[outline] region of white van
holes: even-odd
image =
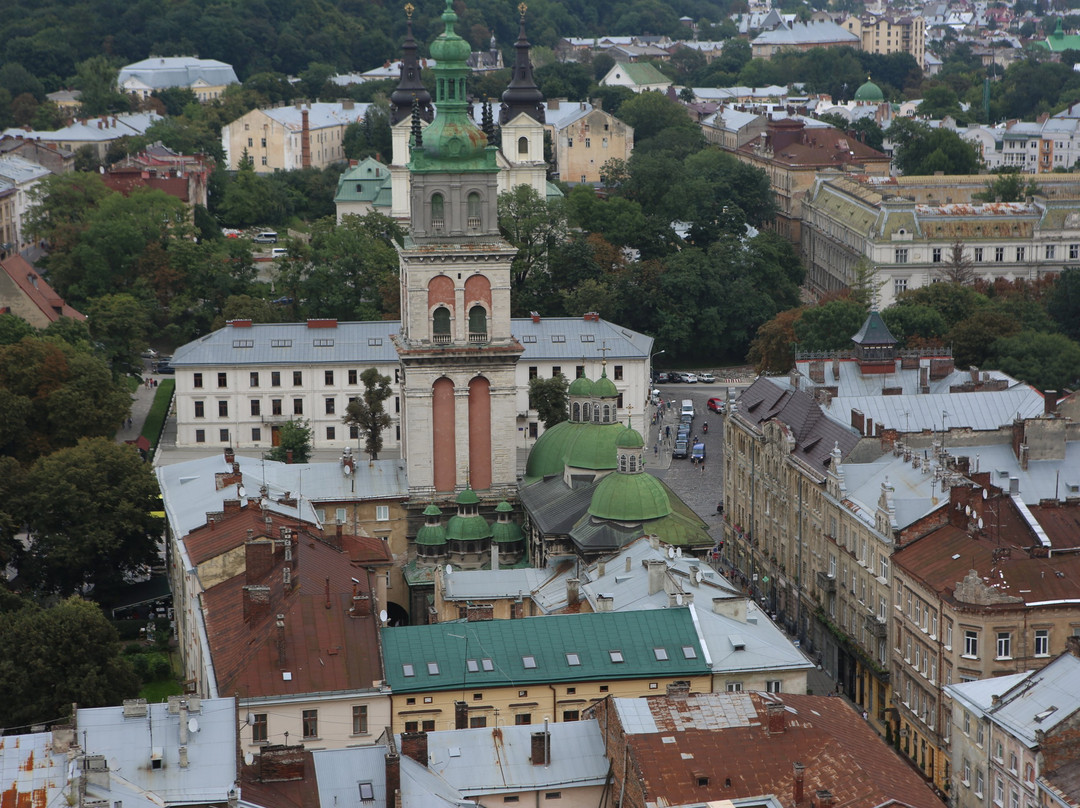
[[[257,234],[253,239],[253,243],[264,244],[276,244],[278,240],[278,233],[275,231],[264,231]]]
[[[681,404],[681,410],[680,415],[689,415],[692,419],[695,415],[695,412],[693,402],[689,399],[684,399]]]

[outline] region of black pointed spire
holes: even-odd
[[[490,100],[485,96],[482,108],[482,130],[487,136],[488,145],[497,145],[496,138],[496,132],[493,119],[493,114]]]
[[[412,102],[411,138],[414,148],[421,148],[423,144],[419,99],[414,96]]]
[[[505,124],[521,113],[528,114],[540,123],[545,123],[544,97],[535,82],[530,56],[530,44],[527,39],[525,29],[525,14],[527,7],[524,3],[520,3],[518,9],[521,16],[518,40],[515,44],[516,57],[511,81],[503,94],[499,120],[501,124]]]
[[[401,76],[397,87],[390,96],[391,107],[390,112],[392,126],[410,115],[414,100],[418,104],[421,117],[430,123],[433,119],[434,113],[431,102],[431,95],[421,82],[419,61],[417,55],[417,45],[413,35],[411,19],[414,8],[410,2],[404,7],[407,17],[407,35],[402,47],[402,61]]]

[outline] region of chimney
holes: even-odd
[[[1052,415],[1056,414],[1057,406],[1057,390],[1047,390],[1043,392],[1044,398],[1044,415]]]
[[[858,431],[860,435],[865,435],[865,416],[860,410],[853,408],[851,410],[851,426]]]
[[[530,311],[530,315],[533,323],[541,323],[541,318],[538,312],[534,311]]]
[[[410,758],[425,767],[427,767],[429,759],[428,752],[428,733],[421,731],[416,732],[406,732],[401,734],[401,754]],[[458,704],[463,704],[463,702],[458,702]]]
[[[771,702],[766,705],[767,717],[767,733],[769,736],[783,734],[786,729],[786,707],[783,702]]]
[[[814,360],[810,362],[809,369],[809,376],[812,381],[817,384],[824,384],[825,380],[824,360]]]
[[[579,594],[580,580],[576,578],[568,578],[566,582],[567,599],[568,605],[576,605],[579,600]]]
[[[1076,635],[1071,635],[1066,638],[1066,651],[1075,657],[1080,657],[1080,636]]]
[[[306,108],[301,110],[302,125],[301,138],[301,146],[302,168],[311,168],[311,150],[309,120],[309,112]]]
[[[613,596],[601,594],[597,596],[596,609],[597,612],[611,612],[613,607]]]
[[[535,732],[531,734],[531,762],[534,766],[541,765],[546,765],[550,762],[548,758],[550,751],[550,734],[547,730],[539,732]]]
[[[491,559],[490,562],[490,569],[497,572],[500,568],[499,563],[499,548],[498,543],[492,541],[490,548]]]
[[[794,779],[792,800],[794,805],[797,806],[803,801],[804,795],[804,778],[805,766],[800,762],[793,762],[794,775]]]
[[[286,449],[286,464],[293,464],[293,449]]]
[[[831,808],[834,804],[834,797],[830,790],[824,789],[820,789],[815,792],[815,797],[812,803],[812,808]]]
[[[606,570],[606,562],[600,560],[597,564],[597,577],[600,578],[604,577]]]
[[[800,375],[797,367],[791,370],[789,379],[791,384],[792,388],[798,390],[799,388],[799,377]]]
[[[270,586],[254,585],[244,585],[243,590],[243,620],[248,623],[270,612]]]
[[[178,750],[179,754],[179,764],[180,768],[188,768],[189,764],[188,749],[186,745],[180,745]]]
[[[666,573],[667,566],[665,561],[656,559],[651,559],[646,562],[648,571],[648,593],[650,596],[656,594],[664,589],[664,577]]]
[[[224,459],[227,464],[232,465],[235,459],[233,447],[229,446],[224,448]]]
[[[189,739],[188,720],[188,707],[186,699],[181,698],[179,702],[178,712],[179,726],[179,743],[182,748],[187,744]]]
[[[245,576],[247,584],[255,584],[262,581],[275,565],[273,539],[261,538],[245,542]]]
[[[929,380],[928,382],[929,370],[927,367],[920,367],[919,372],[919,390],[920,394],[929,394]]]
[[[286,664],[285,627],[284,614],[278,613],[276,617],[276,639],[278,658],[278,663],[279,667],[284,668]]]
[[[493,608],[493,604],[473,604],[471,603],[466,606],[467,612],[467,622],[486,622],[494,619]]]
[[[632,566],[632,559],[628,554],[625,559],[625,572],[631,572]]]
[[[832,361],[832,375],[834,381],[839,381],[840,377],[840,361],[838,357],[834,357]]]
[[[387,752],[385,756],[385,773],[386,805],[394,806],[397,802],[395,798],[400,789],[400,756],[395,748],[393,733],[387,732],[385,736],[387,740]]]
[[[468,707],[466,702],[462,701],[456,701],[454,707],[455,729],[463,729],[468,728]]]
[[[671,699],[677,701],[686,701],[690,691],[690,685],[688,681],[683,680],[672,682],[667,685],[667,696]]]
[[[1010,496],[1017,496],[1019,493],[1019,478],[1010,475],[1009,482],[1009,492]]]

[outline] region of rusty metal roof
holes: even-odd
[[[64,754],[53,754],[52,748],[53,736],[50,732],[0,737],[0,807],[5,808],[45,808],[59,804],[66,784],[66,759]]]

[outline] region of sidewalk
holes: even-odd
[[[653,417],[660,408],[650,403],[647,409],[647,428],[644,435],[645,439],[645,464],[647,468],[660,469],[669,469],[672,461],[672,450],[678,419],[673,410],[669,413],[665,407],[657,423],[653,423]],[[668,439],[664,438],[665,426],[672,426],[672,438]],[[653,454],[649,455],[649,450],[654,450]]]
[[[119,443],[136,440],[140,436],[158,388],[148,389],[143,383],[134,391],[130,415],[131,421],[130,427],[126,422],[122,423],[116,433],[115,439]],[[167,377],[159,375],[152,376],[159,382]],[[151,378],[150,374],[144,373],[143,379]]]

